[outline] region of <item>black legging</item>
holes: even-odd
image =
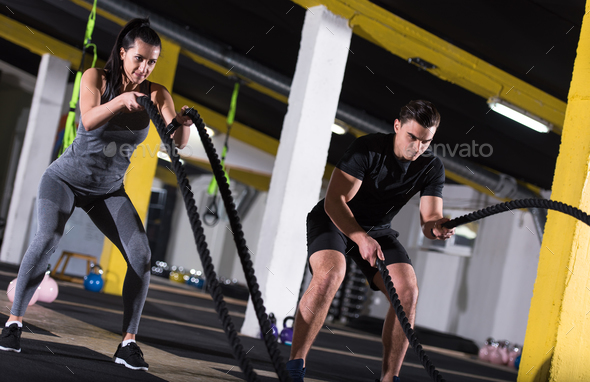
[[[122,331],[136,335],[141,314],[148,291],[150,272],[150,262],[151,254],[143,225],[133,205],[123,188],[105,195],[82,196],[75,193],[70,186],[51,171],[45,171],[39,186],[37,203],[38,219],[38,229],[34,239],[25,254],[20,266],[14,300],[11,313],[16,316],[23,316],[29,302],[44,276],[50,258],[62,237],[66,223],[76,206],[84,209],[94,223],[109,240],[121,251],[128,265],[123,288],[124,315]]]

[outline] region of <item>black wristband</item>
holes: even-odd
[[[181,126],[183,125],[175,119],[177,118],[173,118],[171,122],[172,125],[176,128],[180,127]]]
[[[167,125],[167,134],[170,134],[177,130],[182,124],[177,121],[176,118],[173,118],[170,124]]]

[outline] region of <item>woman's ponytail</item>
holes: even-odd
[[[134,46],[135,42],[138,38],[148,45],[161,47],[161,41],[157,33],[152,29],[148,18],[137,18],[129,21],[123,28],[118,35],[109,57],[104,67],[106,80],[106,89],[103,98],[109,100],[115,97],[121,93],[123,70],[123,63],[120,57],[120,49],[122,48],[126,51]]]

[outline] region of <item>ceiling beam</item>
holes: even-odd
[[[354,33],[381,47],[405,60],[418,57],[437,67],[425,70],[442,79],[462,87],[486,99],[497,96],[549,122],[554,125],[553,132],[561,134],[565,115],[566,103],[471,54],[419,27],[366,0],[291,0],[295,3],[305,8],[323,5],[333,13],[347,19]]]
[[[29,50],[33,53],[41,56],[48,53],[56,56],[70,62],[75,71],[79,66],[82,54],[81,50],[75,48],[68,44],[62,42],[33,28],[27,26],[6,16],[0,14],[0,37],[14,44]]]
[[[0,37],[25,48],[38,55],[49,53],[49,46],[55,55],[72,62],[72,67],[78,67],[81,54],[80,50],[73,47],[39,31],[28,27],[3,15],[0,15]],[[232,129],[231,135],[241,141],[272,155],[276,155],[278,149],[279,141],[235,120]],[[193,106],[201,115],[208,125],[223,133],[227,133],[226,117],[204,106],[172,92],[173,99],[176,106],[184,105]],[[240,173],[241,181],[262,191],[270,181],[270,177],[263,179],[264,175],[259,175],[251,185],[247,180],[247,174]],[[449,178],[472,187],[479,191],[494,196],[490,191],[467,180],[447,170],[446,173]],[[327,164],[323,178],[329,179],[334,168],[332,164]],[[367,134],[355,128],[353,132],[357,137]],[[70,0],[81,5],[86,4],[82,1]],[[103,12],[97,9],[97,13],[102,14]],[[526,184],[528,188],[535,187]],[[32,38],[27,33],[31,34]]]
[[[244,80],[245,85],[259,92],[286,104],[288,103],[288,97],[285,96],[273,90],[252,81],[230,70],[225,67],[183,48],[182,47],[180,53],[190,58],[195,62],[208,68],[227,77],[236,76]],[[127,21],[104,10],[97,6],[97,14],[105,18],[122,26],[124,26]],[[92,5],[83,0],[69,0],[73,3],[90,11],[92,9]]]

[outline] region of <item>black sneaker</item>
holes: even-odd
[[[139,347],[135,342],[132,342],[127,345],[123,347],[119,344],[116,352],[113,357],[114,362],[118,364],[122,364],[126,367],[135,370],[148,370],[148,364],[144,361],[143,354]]]
[[[286,367],[287,371],[291,378],[293,382],[304,382],[304,379],[306,368],[302,368],[304,363],[303,359],[295,359],[287,362]]]
[[[3,328],[0,337],[0,350],[6,351],[21,352],[20,342],[20,338],[22,333],[22,328],[15,323]]]

